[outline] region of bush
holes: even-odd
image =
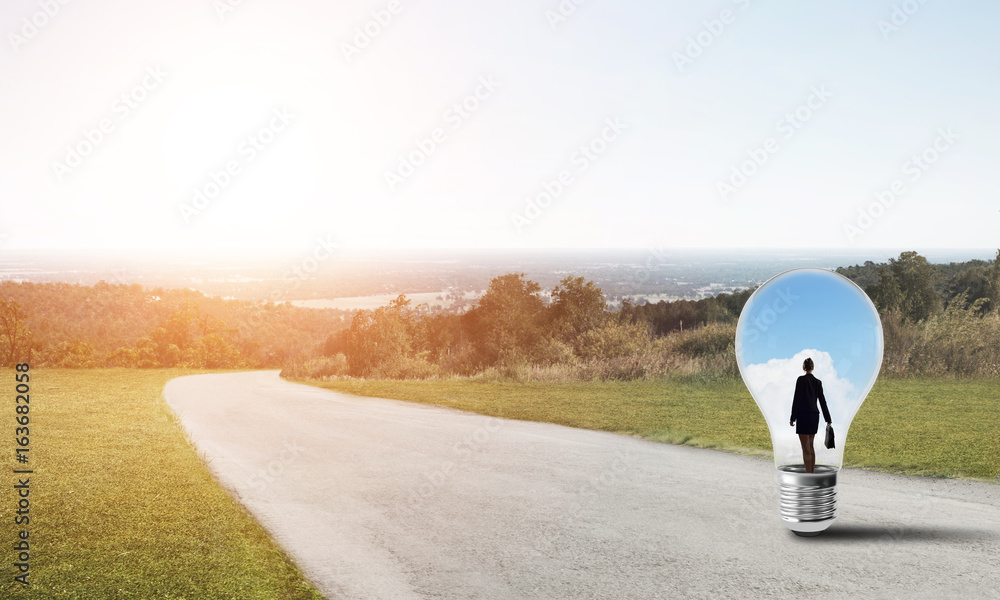
[[[327,379],[349,375],[349,369],[346,357],[342,352],[333,356],[316,358],[291,366],[281,371],[281,377],[287,377],[313,379]]]
[[[906,323],[900,314],[896,312],[890,312],[881,316],[884,340],[884,350],[882,372],[895,375],[907,375],[911,369],[910,361],[914,350],[922,337],[922,327],[911,323]]]
[[[728,353],[730,346],[734,347],[735,339],[736,323],[712,323],[702,327],[682,332],[674,332],[665,337],[669,349],[672,354],[677,353],[692,357],[710,357]]]
[[[643,323],[625,323],[618,321],[608,321],[602,326],[582,333],[577,340],[577,352],[583,358],[588,360],[603,359],[623,359],[648,355],[654,351],[654,345],[649,333],[647,325]]]
[[[139,352],[133,348],[119,348],[108,355],[105,361],[106,367],[117,367],[134,368],[138,365],[139,359]]]
[[[76,341],[74,342],[64,342],[48,348],[41,353],[39,363],[49,367],[64,368],[92,368],[97,366],[94,357],[94,348],[90,343]]]
[[[532,364],[544,366],[561,365],[571,365],[578,362],[572,348],[567,344],[553,338],[547,338],[535,347],[532,354]]]
[[[666,374],[669,370],[669,360],[661,354],[651,352],[646,354],[635,354],[599,359],[593,359],[586,362],[581,370],[581,374],[584,379],[595,380],[633,380],[654,378]]]
[[[934,375],[951,374],[962,376],[1000,376],[1000,316],[996,312],[978,316],[986,299],[980,298],[965,308],[964,301],[953,302],[944,313],[928,319],[921,338],[916,344],[910,359],[910,364],[914,372]]]
[[[456,347],[450,352],[445,354],[441,354],[438,364],[442,372],[455,375],[466,376],[470,376],[480,372],[476,367],[476,354],[475,349],[470,345],[464,344]]]

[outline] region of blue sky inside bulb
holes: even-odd
[[[796,379],[803,374],[802,365],[805,358],[812,358],[815,364],[814,375],[821,381],[838,439],[837,448],[828,451],[821,442],[825,425],[821,421],[816,443],[817,463],[841,467],[843,460],[843,449],[850,423],[876,380],[882,362],[883,340],[881,323],[877,311],[865,293],[850,280],[831,271],[807,268],[793,270],[774,277],[755,291],[744,308],[737,325],[736,354],[742,377],[764,415],[771,433],[776,465],[801,464],[802,450],[795,429],[788,424]]]

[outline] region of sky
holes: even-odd
[[[839,374],[850,381],[858,391],[865,390],[873,381],[880,367],[883,345],[881,323],[876,309],[864,292],[849,280],[831,271],[809,268],[788,271],[769,280],[754,293],[744,308],[737,329],[736,352],[740,366],[766,363],[773,359],[788,359],[804,349],[817,349],[830,355]],[[801,361],[797,369],[801,372]]]
[[[183,0],[155,4],[107,0],[6,0],[0,14],[0,249],[294,249],[327,234],[354,248],[738,247],[797,248],[996,248],[1000,211],[995,185],[1000,136],[996,108],[1000,99],[1000,4],[983,1],[856,0],[834,3],[729,0],[705,3],[641,0],[462,2],[458,0],[295,1]]]

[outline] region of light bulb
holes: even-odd
[[[881,366],[883,353],[883,333],[878,311],[865,293],[850,280],[832,271],[815,268],[802,268],[785,272],[770,279],[753,293],[742,310],[736,329],[736,356],[741,375],[766,420],[770,432],[779,486],[779,514],[785,526],[798,535],[817,535],[831,525],[837,515],[837,477],[843,463],[843,452],[851,422],[876,380]],[[802,365],[808,357],[814,364],[813,377],[803,379],[803,396],[817,397],[822,389],[835,432],[835,449],[827,449],[824,444],[826,425],[818,402],[814,399],[810,404],[820,412],[814,440],[815,472],[807,472],[804,443],[791,424],[793,399],[799,377],[806,375]],[[795,422],[809,430],[811,417],[807,416]]]

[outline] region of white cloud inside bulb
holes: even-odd
[[[858,390],[848,379],[838,376],[833,357],[827,352],[811,349],[804,349],[790,358],[773,358],[762,364],[753,364],[746,366],[743,372],[744,380],[756,399],[770,426],[779,428],[783,425],[794,436],[794,429],[788,425],[797,378],[804,374],[802,366],[806,357],[814,360],[814,376],[821,381],[824,393],[835,427],[846,428],[848,418],[853,417],[858,401]]]

